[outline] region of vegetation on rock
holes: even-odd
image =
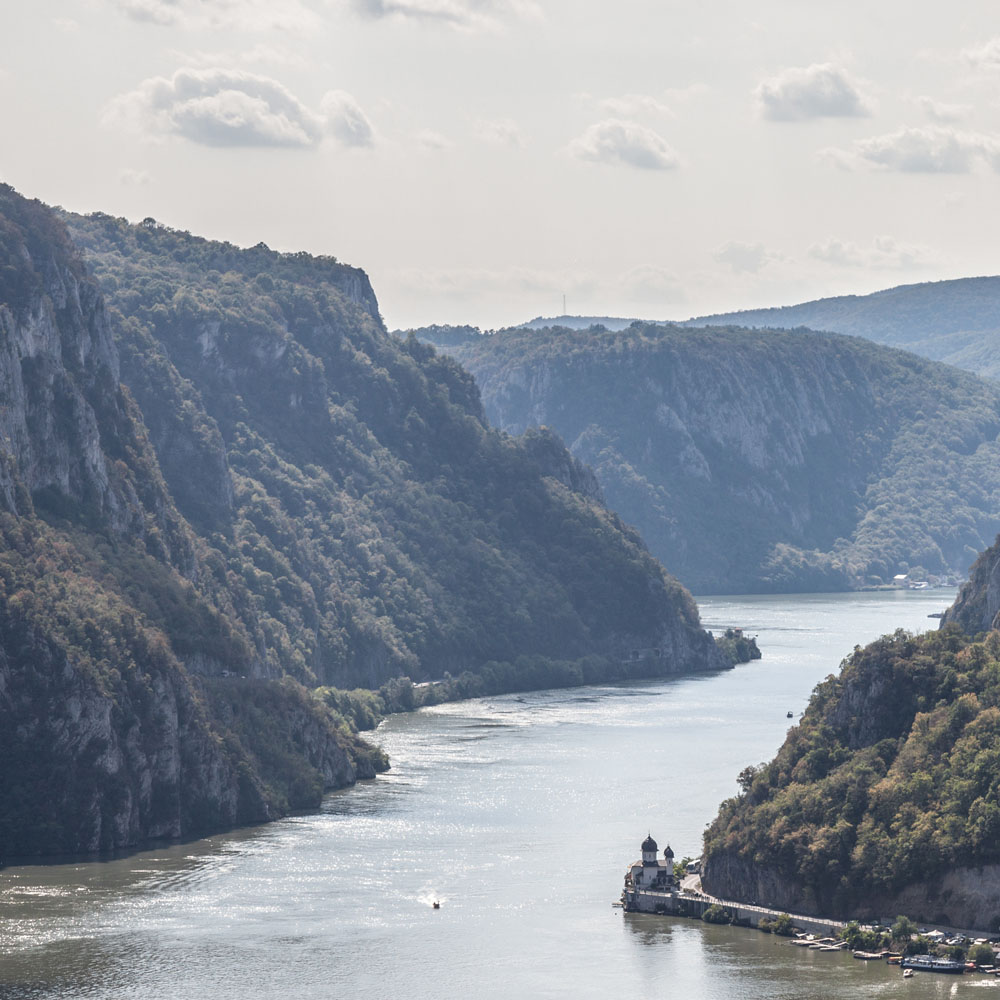
[[[914,885],[926,889],[923,919],[960,925],[966,902],[956,893],[935,891],[948,871],[1000,864],[1000,632],[970,639],[954,624],[939,631],[916,637],[900,631],[852,653],[838,674],[819,684],[799,725],[793,728],[773,761],[741,774],[742,795],[726,801],[705,835],[705,886],[714,893],[757,891],[763,903],[782,885],[809,912],[869,915]],[[1000,907],[986,921],[1000,921]]]
[[[809,332],[635,325],[625,330],[508,330],[468,339],[451,350],[477,378],[489,419],[511,433],[546,424],[561,435],[575,456],[593,466],[610,507],[639,529],[653,553],[685,584],[700,593],[827,591],[885,584],[914,565],[940,576],[961,575],[1000,528],[1000,388],[972,375],[857,338]]]

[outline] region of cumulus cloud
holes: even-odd
[[[803,68],[791,67],[772,77],[761,82],[754,92],[761,115],[771,121],[799,121],[818,118],[841,117],[865,117],[871,115],[871,103],[843,68],[831,63],[823,63]]]
[[[255,31],[303,31],[315,27],[319,20],[315,13],[300,0],[111,0],[114,5],[133,20],[166,27],[235,29]]]
[[[994,136],[938,126],[930,126],[923,128],[904,127],[895,132],[856,141],[851,150],[826,150],[823,154],[839,165],[853,170],[860,166],[870,166],[907,173],[968,173],[979,159],[985,159],[995,167],[1000,165],[1000,140]]]
[[[354,98],[348,93],[340,90],[327,93],[323,98],[321,104],[321,111],[326,121],[326,130],[344,145],[351,147],[371,147],[374,143],[374,130],[369,120]]]
[[[523,148],[526,144],[526,138],[517,123],[509,119],[500,119],[496,120],[480,120],[477,124],[475,130],[477,137],[491,144],[513,148]]]
[[[278,81],[236,69],[179,69],[171,78],[155,77],[145,81],[136,89],[113,100],[106,110],[105,121],[110,124],[123,124],[154,136],[176,135],[202,145],[221,147],[313,147],[328,133],[347,146],[371,146],[374,136],[373,128],[354,98],[342,91],[331,92],[323,98],[320,115],[309,109]]]
[[[352,5],[356,12],[371,19],[396,18],[442,24],[466,30],[492,29],[498,27],[503,21],[513,18],[537,18],[541,16],[541,8],[535,0],[352,0]]]
[[[990,71],[1000,70],[1000,37],[995,37],[982,45],[970,47],[962,51],[962,55],[965,60],[977,69],[992,70]]]
[[[781,259],[778,255],[768,252],[761,242],[749,243],[735,241],[730,241],[715,250],[712,254],[713,258],[718,262],[729,265],[733,272],[738,273],[742,272],[757,273],[769,263]]]
[[[942,124],[954,123],[963,120],[968,117],[972,110],[971,105],[959,104],[950,104],[938,101],[926,96],[916,97],[916,103],[928,118],[935,123]]]
[[[615,119],[609,119],[590,126],[583,134],[571,142],[569,148],[571,154],[577,158],[587,161],[626,165],[642,169],[667,170],[677,168],[679,161],[677,155],[657,132],[634,121]]]
[[[839,267],[862,268],[899,269],[926,266],[935,262],[934,254],[928,247],[914,244],[904,244],[890,237],[878,237],[868,246],[861,246],[852,242],[846,242],[835,239],[812,245],[807,252],[810,257]]]

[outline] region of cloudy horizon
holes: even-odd
[[[769,0],[751,10],[729,1],[692,10],[677,4],[550,0],[53,0],[4,13],[0,70],[5,142],[0,148],[0,179],[27,195],[80,212],[102,211],[136,220],[151,216],[172,227],[247,246],[263,241],[274,249],[329,254],[369,272],[389,327],[456,322],[496,327],[561,312],[564,294],[569,313],[675,318],[999,271],[983,219],[1000,206],[1000,30],[985,2],[969,3],[947,24],[928,3],[844,4],[818,11]]]

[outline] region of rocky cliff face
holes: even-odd
[[[968,581],[962,586],[954,604],[948,609],[942,621],[942,626],[950,622],[955,622],[961,625],[965,631],[971,634],[1000,627],[998,616],[1000,612],[1000,538],[992,546],[984,551],[971,568]]]
[[[329,716],[298,688],[241,679],[237,702],[265,701],[274,730],[266,739],[229,710],[233,697],[189,676],[176,651],[195,663],[228,650],[246,674],[252,666],[248,648],[231,635],[218,611],[191,586],[204,572],[201,546],[174,506],[135,405],[119,382],[120,364],[102,297],[50,211],[2,186],[0,197],[0,499],[0,855],[100,851],[272,818],[290,809],[316,806],[323,791],[372,775],[380,757],[338,731]],[[158,626],[173,601],[182,634],[201,618],[222,644],[170,642]]]
[[[1000,527],[1000,509],[992,491],[1000,449],[1000,392],[991,384],[915,357],[854,338],[795,332],[633,326],[624,331],[512,330],[471,338],[450,350],[475,374],[490,421],[512,433],[546,424],[561,435],[574,455],[594,467],[607,501],[625,520],[638,526],[654,554],[695,592],[791,591],[841,589],[885,581],[912,566],[937,574],[961,574]]]
[[[906,913],[915,919],[992,930],[1000,920],[1000,807],[995,767],[1000,719],[997,706],[1000,641],[996,632],[974,641],[952,626],[917,637],[899,631],[853,653],[836,675],[819,684],[800,723],[791,729],[773,761],[740,774],[741,795],[724,802],[705,835],[703,885],[712,893],[727,899],[758,902],[789,911],[851,919]]]

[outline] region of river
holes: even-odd
[[[842,954],[810,953],[758,932],[661,917],[626,915],[614,908],[624,872],[648,832],[680,857],[699,854],[701,832],[722,799],[735,793],[739,769],[772,756],[815,685],[857,644],[899,627],[920,631],[938,624],[927,616],[951,603],[952,591],[700,599],[703,619],[709,629],[738,624],[757,634],[765,659],[717,675],[481,699],[389,718],[374,735],[393,760],[389,774],[327,797],[319,813],[110,861],[15,867],[0,870],[0,994],[3,1000],[59,997],[110,1000],[248,1000],[256,997],[471,1000],[520,997],[837,998],[974,995],[998,982],[921,974],[908,981],[884,964],[867,965]]]

